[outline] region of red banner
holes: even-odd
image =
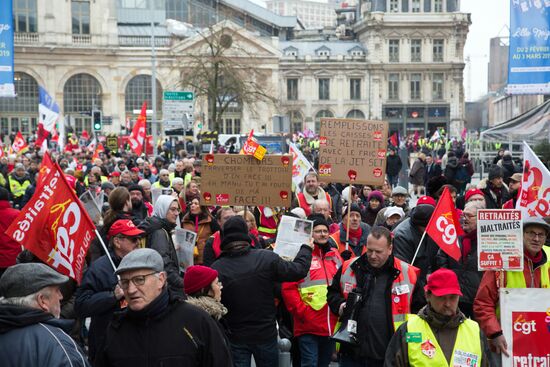
[[[28,146],[21,132],[17,132],[16,136],[12,145],[12,149],[15,153],[19,154],[23,154],[27,149],[28,151]]]
[[[68,276],[80,283],[85,263],[85,257],[92,240],[95,236],[95,226],[63,175],[59,167],[56,163],[49,172],[40,181],[42,185],[41,190],[37,190],[31,199],[8,228],[6,234],[22,245],[44,262],[59,272]]]
[[[460,227],[458,215],[457,213],[448,188],[445,188],[439,200],[426,229],[427,234],[433,239],[444,252],[457,261],[461,258],[461,252],[458,243],[458,236],[463,234],[462,228]]]
[[[100,153],[106,151],[101,143],[98,143],[97,147],[95,148],[94,153],[92,157],[92,161],[94,161],[99,158],[99,155]]]
[[[139,156],[143,152],[145,137],[146,139],[146,102],[144,102],[142,106],[140,116],[139,116],[130,136],[128,140],[131,149]]]
[[[55,165],[52,160],[48,152],[46,152],[43,157],[41,165],[39,170],[39,174],[37,182],[37,186],[38,188],[42,186],[49,173],[55,168]]]

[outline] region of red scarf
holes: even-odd
[[[472,246],[472,241],[476,239],[477,235],[477,229],[465,234],[462,239],[462,261],[465,262],[469,253],[471,252]]]
[[[355,245],[359,244],[362,234],[362,229],[360,226],[357,230],[349,229],[349,236],[350,242],[354,244]],[[345,225],[343,225],[344,230],[347,230]]]
[[[539,264],[542,260],[543,255],[543,251],[541,251],[535,256],[534,257],[530,255],[527,251],[524,251],[524,255],[529,259],[531,260],[533,264]]]

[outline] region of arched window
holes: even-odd
[[[38,84],[32,76],[22,72],[14,72],[14,79],[16,98],[0,98],[0,133],[5,134],[9,134],[10,132],[21,131],[23,135],[27,136],[35,130],[37,126],[38,109],[39,99]]]
[[[291,132],[299,132],[303,131],[303,116],[301,112],[299,111],[289,111],[288,114],[290,122],[290,126]]]
[[[125,91],[125,106],[126,116],[129,117],[133,124],[137,120],[137,115],[133,114],[133,110],[140,110],[143,103],[145,100],[147,103],[147,109],[151,109],[152,103],[152,91],[151,76],[147,75],[137,75],[130,80],[127,85]],[[156,79],[156,117],[157,121],[161,120],[162,108],[162,101],[163,91],[160,82]],[[147,133],[151,134],[151,124],[147,123]],[[151,116],[148,116],[148,122],[150,122]]]
[[[333,113],[329,110],[321,110],[316,114],[315,119],[315,133],[319,134],[320,130],[320,119],[324,117],[326,117],[330,118],[334,117]]]
[[[364,113],[360,110],[355,109],[350,111],[349,111],[345,118],[358,119],[364,119],[365,117]]]
[[[68,79],[64,86],[63,96],[64,100],[64,113],[68,118],[69,127],[79,136],[85,130],[91,133],[91,111],[96,110],[102,111],[102,91],[99,82],[90,74],[77,74]]]

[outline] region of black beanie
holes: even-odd
[[[352,203],[351,205],[350,212],[358,212],[361,216],[362,214],[361,209],[357,203]],[[348,213],[348,208],[346,204],[343,208],[342,213],[342,215],[343,217],[347,215]]]
[[[142,195],[144,194],[144,190],[143,190],[142,186],[141,186],[137,184],[132,184],[128,186],[128,190],[129,192],[134,191],[139,191],[143,194]]]
[[[223,251],[225,246],[232,242],[239,241],[243,241],[251,243],[251,239],[248,233],[248,227],[243,217],[239,216],[233,216],[227,220],[224,224],[222,228],[221,235],[221,250]]]
[[[503,168],[497,165],[493,165],[489,170],[488,180],[490,181],[496,178],[503,177]]]
[[[313,221],[313,229],[316,227],[321,225],[327,227],[325,228],[329,229],[329,225],[327,221],[323,215],[319,214],[311,214],[307,219],[311,221]]]
[[[426,204],[422,204],[416,206],[411,212],[411,223],[415,226],[419,226],[426,227],[428,224],[433,213],[435,209],[434,206]]]

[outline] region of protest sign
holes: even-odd
[[[296,187],[300,187],[300,184],[302,184],[306,174],[311,171],[315,171],[312,165],[294,143],[289,143],[289,152],[292,156],[292,179],[293,183]]]
[[[303,220],[298,218],[287,216],[282,216],[278,229],[276,241],[276,245],[274,251],[276,253],[283,259],[291,261],[295,258],[300,248],[304,244],[309,244],[312,234],[313,222],[308,220]]]
[[[498,270],[523,271],[523,247],[522,214],[520,210],[507,209],[478,210],[477,214],[478,264],[478,270]]]
[[[151,189],[152,201],[153,206],[161,195],[172,195],[173,189],[171,188],[159,187],[161,188],[153,188]]]
[[[383,185],[385,177],[388,125],[387,121],[374,121],[347,119],[321,118],[319,160],[319,175],[322,181],[329,182],[352,183],[378,185]]]
[[[500,288],[500,297],[501,323],[503,334],[508,344],[509,357],[502,355],[502,367],[509,367],[537,367],[550,366],[550,289],[534,288]]]
[[[260,161],[252,156],[242,155],[214,154],[206,154],[202,168],[201,185],[201,205],[249,205],[274,207],[276,206],[289,207],[291,203],[291,192],[292,164],[290,155],[267,155]]]
[[[175,233],[173,236],[174,243],[176,250],[179,266],[183,271],[194,264],[193,260],[194,258],[194,250],[197,234],[192,231],[180,228],[176,228]]]
[[[550,173],[547,167],[541,161],[538,157],[532,150],[526,142],[523,142],[523,153],[524,157],[523,166],[524,167],[519,197],[516,204],[516,209],[522,210],[523,218],[532,217],[538,217],[542,218],[550,216]]]

